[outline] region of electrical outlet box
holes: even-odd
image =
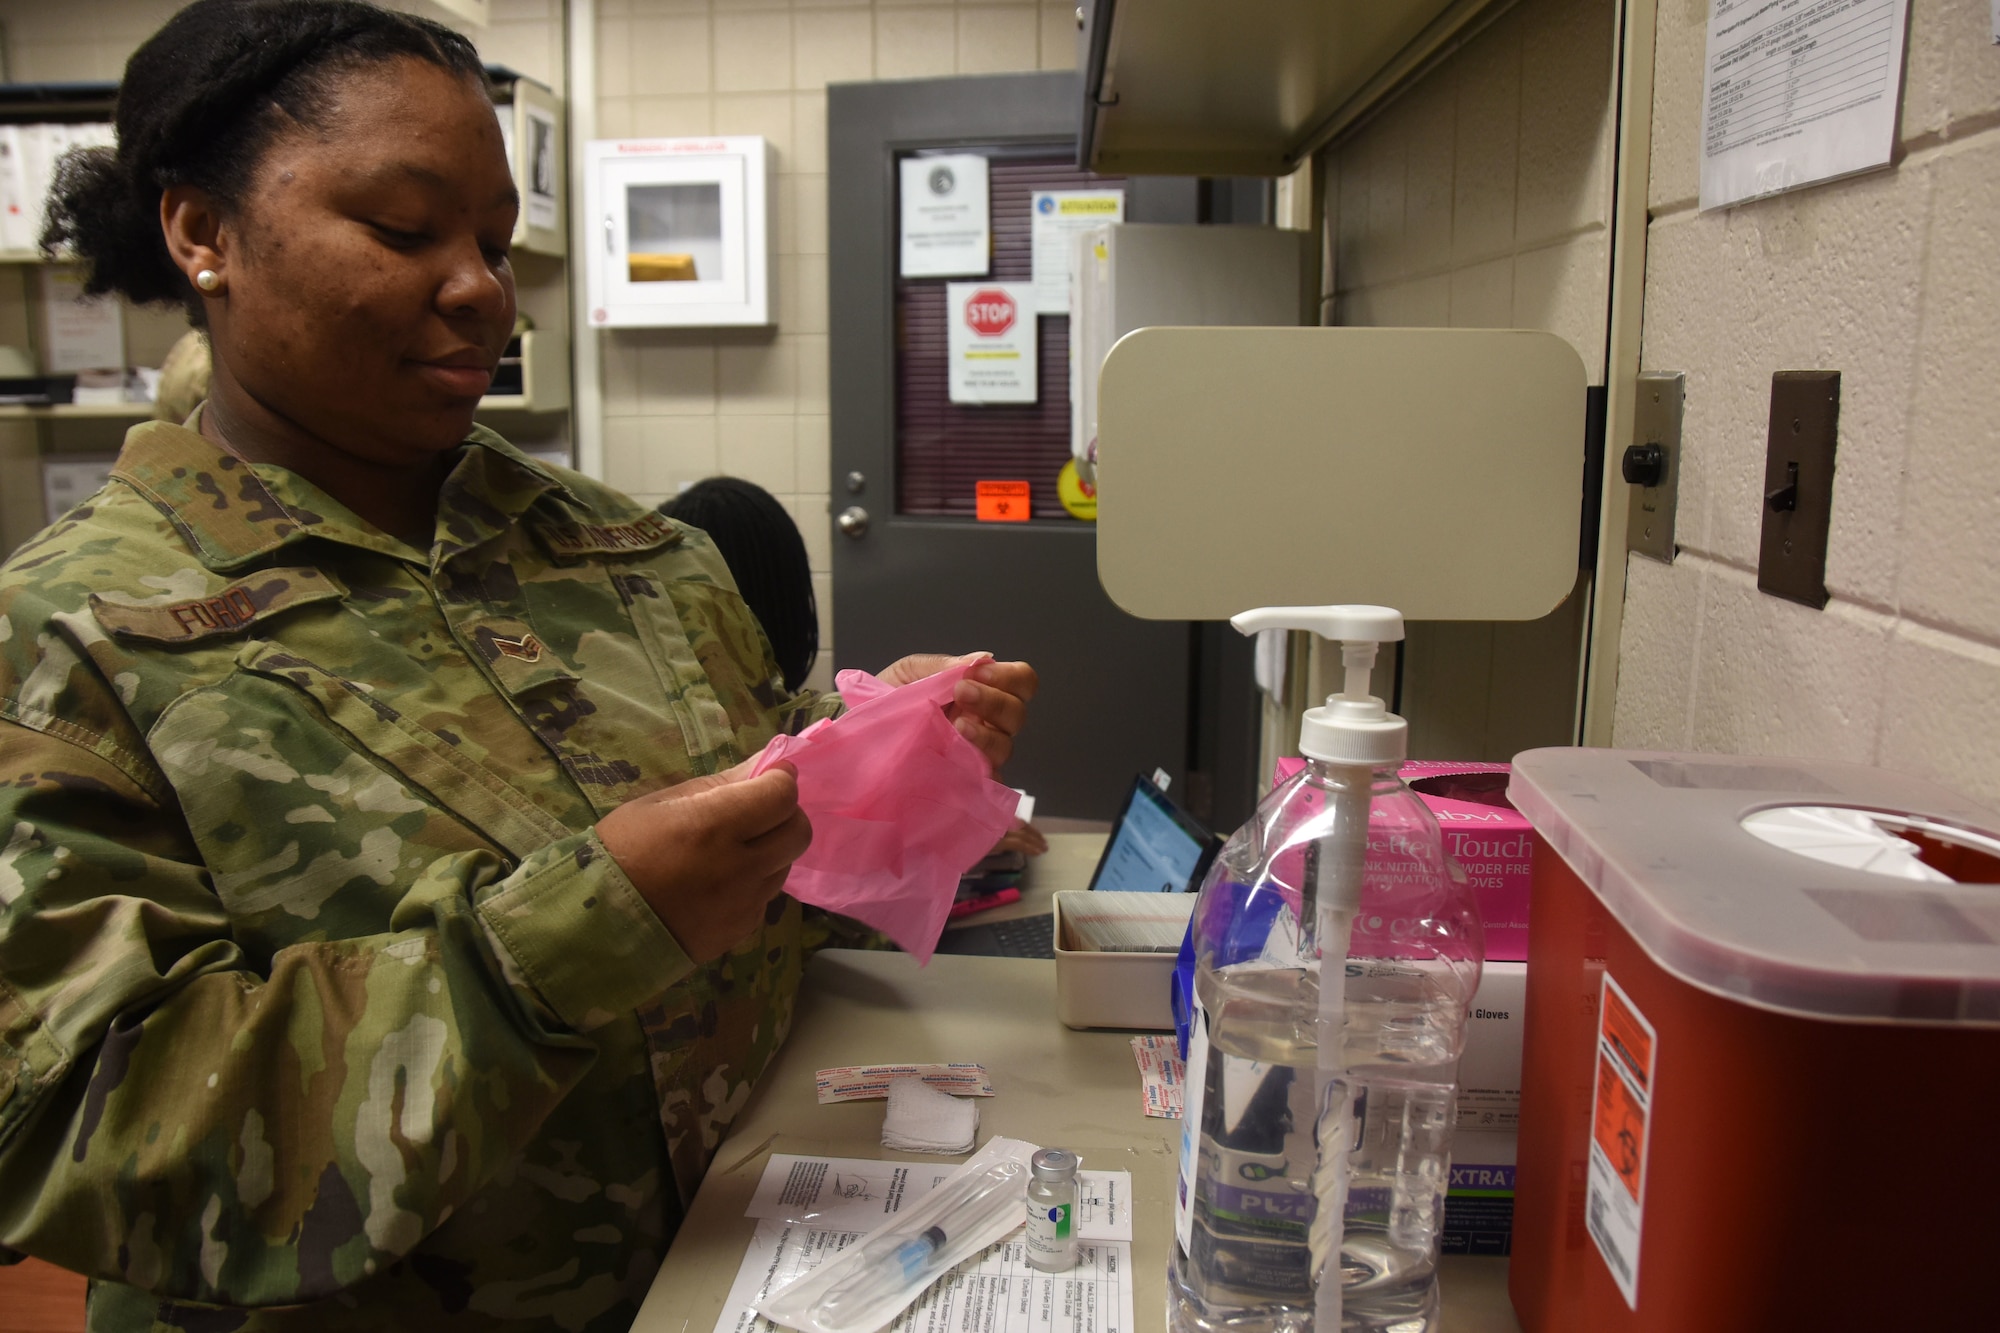
[[[1759,590],[1820,610],[1826,603],[1825,569],[1835,467],[1840,385],[1839,371],[1780,371],[1773,375],[1767,444],[1758,582]]]

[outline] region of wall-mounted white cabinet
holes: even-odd
[[[592,141],[586,147],[585,180],[588,235],[578,238],[586,259],[591,326],[604,328],[679,326],[761,326],[773,323],[771,280],[770,155],[761,136],[730,136],[687,139],[660,138]]]

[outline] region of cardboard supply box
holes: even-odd
[[[1527,958],[1529,892],[1535,835],[1531,823],[1506,803],[1505,792],[1512,768],[1502,763],[1421,760],[1405,762],[1399,774],[1438,819],[1445,851],[1461,865],[1475,888],[1485,926],[1485,956],[1488,961],[1525,962]],[[1275,779],[1281,783],[1301,770],[1305,761],[1295,756],[1278,760]]]
[[[1451,1254],[1508,1255],[1513,1215],[1516,1138],[1521,1103],[1523,1037],[1525,1030],[1526,963],[1488,961],[1468,1019],[1458,1078],[1457,1119],[1440,1252]]]

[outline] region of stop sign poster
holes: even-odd
[[[964,405],[1031,403],[1037,401],[1037,319],[1031,283],[966,282],[946,284],[948,319],[949,401]]]

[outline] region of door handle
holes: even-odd
[[[607,213],[604,217],[604,230],[606,242],[607,254],[616,256],[615,226],[615,220],[613,215]]]
[[[859,506],[849,506],[836,517],[836,524],[840,531],[849,538],[858,539],[864,536],[868,529],[870,520],[867,511]]]

